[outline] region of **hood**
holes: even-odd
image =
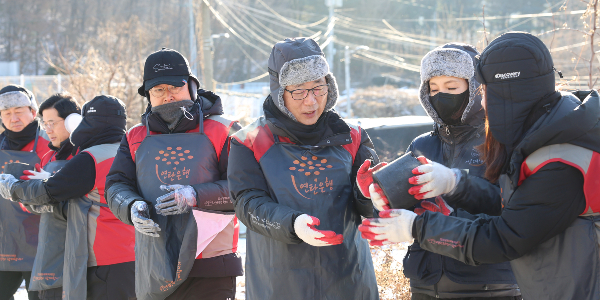
[[[524,132],[523,128],[535,107],[542,101],[548,101],[556,97],[554,68],[552,58],[548,49],[540,39],[530,34],[521,32],[512,32],[504,34],[492,41],[480,56],[476,71],[477,80],[485,85],[489,127],[494,138],[506,146],[509,153],[520,140]]]
[[[516,147],[511,157],[511,163],[508,171],[509,175],[518,173],[517,169],[525,158],[541,147],[558,144],[567,143],[579,146],[600,153],[600,96],[596,90],[590,91],[579,91],[575,93],[563,93],[561,98],[550,112],[540,117],[527,133]]]
[[[192,107],[188,111],[192,117],[192,120],[182,117],[179,123],[172,131],[168,129],[167,125],[157,114],[153,114],[149,105],[146,111],[142,116],[142,124],[144,125],[148,124],[150,130],[152,131],[159,132],[164,134],[185,132],[197,128],[199,117],[201,115],[205,118],[212,115],[220,115],[224,114],[222,103],[219,96],[210,91],[198,89],[197,95],[198,95],[197,99]]]
[[[440,126],[447,126],[441,119],[431,104],[429,98],[429,80],[434,77],[443,75],[467,79],[469,87],[469,102],[461,118],[461,123],[473,126],[477,126],[484,123],[485,113],[482,108],[481,103],[481,96],[479,90],[480,83],[474,78],[474,71],[476,62],[475,57],[479,54],[473,46],[461,43],[451,43],[438,47],[431,51],[424,56],[421,63],[421,81],[419,99],[427,114]]]

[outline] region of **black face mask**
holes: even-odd
[[[430,97],[430,102],[433,107],[442,121],[447,125],[457,125],[461,123],[461,118],[467,105],[469,101],[469,97],[470,93],[468,89],[466,91],[460,94],[452,94],[444,93],[440,92],[435,95]]]

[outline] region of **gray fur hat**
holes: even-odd
[[[436,48],[425,55],[422,59],[420,73],[421,81],[419,98],[422,105],[429,116],[438,124],[445,125],[431,104],[429,98],[429,80],[434,77],[439,76],[448,76],[467,79],[470,93],[469,102],[463,113],[461,120],[462,123],[468,123],[469,114],[472,110],[477,111],[481,110],[480,97],[478,89],[480,83],[474,78],[475,56],[479,54],[473,46],[461,43],[450,43]]]
[[[329,66],[320,47],[313,39],[307,38],[289,38],[275,44],[270,55],[268,62],[268,69],[270,76],[270,84],[271,96],[278,109],[295,121],[298,121],[289,110],[284,105],[283,95],[287,86],[300,84],[316,80],[325,77],[326,81],[329,85],[327,100],[325,111],[331,110],[335,106],[339,96],[337,83],[334,76],[329,70]]]
[[[38,112],[38,106],[35,97],[32,92],[23,87],[16,85],[8,85],[1,89],[0,90],[0,110],[5,110],[14,107],[22,107],[26,106],[30,107],[34,111]]]

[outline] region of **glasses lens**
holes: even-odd
[[[169,91],[173,94],[177,94],[182,90],[183,86],[181,87],[169,86]]]
[[[313,90],[315,96],[322,96],[326,94],[327,94],[328,90],[328,86],[326,85],[322,85],[324,86],[315,87]]]
[[[157,97],[162,97],[165,93],[166,89],[162,87],[156,87],[149,90],[152,95],[153,96],[159,98]]]
[[[43,125],[46,130],[50,130],[52,129],[54,124],[53,123],[49,123],[49,122],[47,123],[43,123]]]
[[[301,89],[303,90],[296,90],[292,92],[292,95],[293,99],[297,100],[301,100],[307,97],[308,91],[305,89]]]

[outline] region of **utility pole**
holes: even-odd
[[[353,112],[351,106],[351,90],[350,71],[350,67],[351,57],[353,53],[360,51],[365,51],[369,50],[369,46],[361,45],[353,49],[348,46],[345,47],[345,55],[344,59],[345,65],[345,81],[346,91],[347,101],[346,99],[347,107],[347,114],[346,118],[350,118],[353,117]]]
[[[330,68],[330,72],[334,73],[333,72],[334,62],[334,58],[336,51],[334,45],[334,36],[335,38],[334,31],[335,23],[334,8],[343,6],[343,0],[325,0],[325,4],[329,9],[329,22],[327,30],[329,33],[327,39],[330,40],[329,44],[327,45],[326,54],[326,58],[329,64]]]
[[[190,57],[190,62],[192,74],[197,75],[198,74],[197,69],[197,49],[195,33],[194,18],[193,5],[192,0],[188,0],[189,22],[189,35]]]
[[[203,52],[203,88],[207,90],[214,91],[215,87],[213,77],[213,44],[211,27],[210,20],[210,13],[208,7],[204,1],[199,1],[201,2],[202,20],[202,30]]]

